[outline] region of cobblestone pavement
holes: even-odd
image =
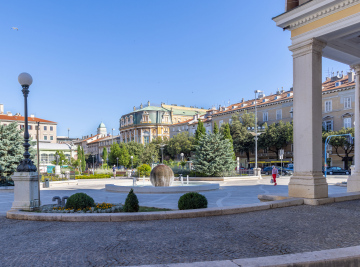
[[[221,260],[286,254],[360,245],[360,200],[338,203],[321,206],[300,206],[233,215],[186,219],[135,222],[105,223],[40,222],[32,221],[9,220],[2,216],[0,218],[0,266],[111,266],[191,262]]]

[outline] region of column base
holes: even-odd
[[[256,168],[252,169],[254,170],[254,176],[258,177],[258,179],[262,179],[261,172],[261,168]]]
[[[320,171],[317,173],[310,173],[312,174],[304,173],[295,173],[291,178],[288,186],[289,196],[293,197],[310,198],[314,199],[323,198],[328,198],[328,185],[325,178]]]
[[[40,206],[38,195],[38,172],[16,172],[12,175],[12,179],[14,182],[14,201],[11,208],[13,210],[22,210],[31,211]]]
[[[351,175],[348,177],[347,184],[347,192],[359,192],[360,190],[360,173],[356,173],[354,170]]]

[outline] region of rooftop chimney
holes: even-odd
[[[4,105],[2,104],[0,104],[0,114],[4,114]]]
[[[351,71],[349,72],[348,73],[348,81],[349,83],[354,82],[355,74],[355,73]]]
[[[35,118],[35,115],[33,114],[30,115],[31,118]]]
[[[12,114],[9,110],[7,113],[8,116],[12,116]]]
[[[133,108],[134,112],[136,109],[135,105]]]
[[[150,106],[150,101],[147,102],[148,106]]]
[[[141,102],[140,109],[144,108],[143,107],[142,103]]]

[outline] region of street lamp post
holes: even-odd
[[[118,157],[116,158],[117,160],[117,169],[119,169],[118,166]]]
[[[165,145],[166,144],[161,144],[160,147],[162,156],[162,160],[161,162],[163,165],[163,152]]]
[[[94,171],[95,167],[94,164],[94,160],[95,156],[93,154],[92,156],[93,164],[92,168],[93,166],[93,174],[94,176]]]
[[[131,171],[133,168],[133,156],[131,156]]]
[[[69,138],[69,134],[70,128],[68,128],[68,140]]]
[[[23,155],[24,158],[21,160],[19,165],[14,173],[11,177],[15,184],[14,193],[14,200],[11,209],[18,210],[26,210],[31,211],[40,206],[39,180],[39,176],[37,172],[37,168],[34,164],[30,157],[29,149],[30,145],[29,142],[28,119],[28,113],[27,100],[29,93],[29,86],[32,84],[33,80],[30,74],[26,73],[21,73],[18,77],[18,81],[22,87],[22,91],[24,98],[24,145],[25,151]],[[38,159],[39,161],[39,154]]]
[[[255,126],[254,124],[255,130],[255,167],[254,169],[257,173],[258,171],[258,154],[257,147],[258,137],[257,128],[258,130],[257,121],[257,94],[262,93],[262,91],[258,90],[256,90],[254,91],[255,95]],[[256,176],[259,176],[258,172],[257,174],[256,172]]]
[[[30,146],[29,142],[28,121],[28,115],[27,100],[29,92],[29,87],[32,83],[32,78],[30,74],[26,73],[22,73],[18,76],[18,80],[22,87],[22,91],[24,98],[24,121],[25,119],[24,143],[23,145],[25,149],[24,155],[23,153],[24,158],[20,163],[20,164],[17,168],[17,172],[36,172],[37,170],[36,166],[35,166],[30,158],[29,148]]]
[[[181,158],[181,162],[183,162],[184,157],[184,153],[180,153]],[[183,168],[183,166],[182,164],[184,163],[181,164]]]
[[[102,157],[101,160],[102,164],[101,168],[103,169],[103,163],[104,159]]]

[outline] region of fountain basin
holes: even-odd
[[[219,184],[204,183],[194,182],[189,182],[189,184],[186,184],[186,181],[182,186],[181,182],[173,182],[173,186],[156,187],[149,184],[145,185],[129,186],[122,186],[111,184],[106,184],[105,187],[106,191],[122,193],[129,193],[130,190],[133,189],[134,193],[145,194],[168,194],[177,193],[198,192],[216,190],[220,188]]]

